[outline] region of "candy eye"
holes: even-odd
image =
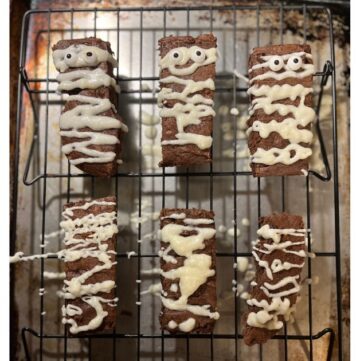
[[[282,69],[284,65],[283,59],[279,56],[274,56],[270,58],[269,62],[269,66],[271,70],[276,72]]]
[[[83,57],[85,62],[90,65],[94,65],[97,64],[97,58],[96,54],[90,51],[88,51],[85,53],[85,57],[83,54],[82,58]]]
[[[299,56],[298,56],[295,55],[290,57],[287,63],[287,65],[290,69],[294,71],[299,70],[302,66],[302,58]]]
[[[65,56],[64,61],[69,67],[70,65],[70,67],[75,65],[76,63],[77,58],[77,54],[73,52],[67,52]]]
[[[203,62],[205,59],[205,53],[203,49],[199,48],[194,48],[191,54],[191,59],[195,62]]]
[[[175,49],[170,52],[170,59],[176,64],[180,63],[183,59],[183,55],[180,49]]]

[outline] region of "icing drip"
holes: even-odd
[[[195,226],[181,225],[171,223],[164,226],[161,231],[161,237],[162,241],[169,244],[165,251],[160,251],[159,255],[167,262],[177,263],[176,258],[166,254],[172,250],[178,255],[186,257],[183,266],[166,271],[161,270],[161,275],[166,278],[174,281],[179,280],[179,286],[172,284],[170,290],[174,292],[180,291],[181,296],[176,300],[161,296],[162,300],[163,306],[169,309],[181,311],[186,310],[196,315],[208,317],[215,319],[219,319],[219,313],[210,311],[210,305],[194,305],[188,304],[188,299],[200,286],[206,282],[207,278],[215,275],[215,270],[211,269],[212,261],[211,255],[194,253],[192,252],[205,248],[205,240],[210,239],[215,235],[216,231],[212,228],[200,228]],[[183,217],[183,214],[178,214],[180,218],[172,214],[168,218],[179,219],[189,219]],[[192,224],[210,224],[207,222],[200,222],[201,219],[196,219]],[[196,234],[184,237],[182,232],[196,232]],[[190,326],[185,328],[190,330],[185,332],[189,332],[193,329]]]
[[[254,327],[265,328],[271,330],[277,330],[283,327],[283,321],[278,317],[280,316],[287,322],[295,309],[295,305],[291,306],[288,296],[300,292],[300,285],[299,283],[300,275],[282,277],[279,282],[273,283],[265,282],[258,287],[263,291],[265,295],[271,299],[270,304],[266,299],[259,301],[254,298],[247,300],[248,305],[260,308],[258,312],[250,312],[247,319],[247,325]],[[277,229],[271,228],[268,224],[264,224],[257,232],[258,236],[265,240],[272,240],[270,244],[257,240],[252,253],[259,267],[265,268],[266,277],[270,280],[274,279],[274,273],[285,271],[296,268],[300,269],[304,266],[304,262],[298,263],[293,263],[281,260],[277,258],[273,259],[270,264],[262,255],[270,255],[273,251],[280,250],[286,253],[290,253],[302,258],[306,256],[305,250],[295,251],[289,248],[294,246],[305,245],[305,235],[308,230],[304,229]],[[299,241],[294,242],[290,241],[282,240],[282,237],[287,235],[299,237]],[[259,285],[255,281],[250,284],[255,287]]]
[[[212,137],[193,133],[185,132],[185,128],[189,125],[197,125],[201,124],[201,118],[216,115],[213,106],[213,100],[200,94],[194,94],[202,91],[206,89],[215,90],[215,85],[213,79],[195,81],[191,79],[184,79],[177,76],[181,76],[193,74],[199,67],[214,63],[217,57],[216,48],[204,49],[194,46],[190,48],[182,47],[171,50],[160,61],[160,65],[161,69],[169,69],[171,75],[160,79],[162,87],[158,95],[158,105],[161,108],[159,114],[162,118],[176,118],[178,133],[175,135],[176,139],[162,141],[162,145],[175,145],[194,144],[202,150],[210,148],[212,144]],[[183,87],[182,92],[174,91],[168,85],[174,84]],[[178,101],[173,107],[169,108],[165,107],[168,101]],[[184,68],[178,68],[177,66],[185,65],[189,60],[193,60],[191,64]]]
[[[162,288],[161,283],[157,283],[149,286],[147,290],[141,291],[140,295],[141,294],[142,295],[150,293],[151,294],[159,295],[162,290]]]
[[[272,148],[268,150],[257,148],[256,152],[250,156],[252,163],[259,163],[267,165],[273,165],[279,163],[287,165],[293,164],[299,160],[306,159],[312,155],[311,148],[300,145],[300,143],[311,143],[313,136],[311,131],[303,128],[307,126],[313,122],[316,116],[313,109],[305,105],[305,97],[313,92],[313,87],[305,87],[301,84],[292,85],[288,84],[276,84],[271,86],[262,84],[264,85],[253,85],[248,89],[248,94],[253,96],[249,111],[250,117],[258,110],[262,110],[266,115],[270,115],[276,112],[281,116],[288,116],[280,122],[274,119],[267,123],[256,120],[252,124],[247,131],[248,136],[251,132],[257,132],[261,138],[268,138],[272,132],[276,132],[284,139],[288,140],[290,144],[283,149],[277,148]],[[263,63],[254,65],[249,71],[250,73],[257,69],[264,68],[269,68],[271,69],[262,74],[255,76],[250,80],[250,84],[265,79],[274,79],[278,81],[288,78],[294,78],[299,79],[314,75],[314,64],[303,64],[302,57],[312,58],[310,53],[300,52],[278,56],[262,56]],[[298,106],[291,104],[282,104],[278,102],[289,98],[292,102],[299,98]],[[278,72],[283,69],[284,71]]]
[[[79,95],[68,96],[68,101],[74,100],[82,103],[74,108],[63,113],[60,118],[60,134],[65,137],[72,137],[85,140],[81,141],[75,141],[65,145],[61,148],[66,155],[74,151],[80,152],[88,157],[79,158],[70,160],[71,163],[75,165],[83,163],[103,163],[112,162],[116,156],[115,152],[104,152],[88,148],[93,145],[113,145],[119,143],[119,139],[115,136],[107,134],[101,133],[101,131],[112,129],[120,129],[126,133],[129,129],[119,120],[113,117],[98,115],[114,107],[108,99],[104,99]],[[79,131],[83,127],[87,127],[95,131]]]
[[[83,89],[96,89],[102,86],[107,87],[112,86],[116,92],[120,93],[120,88],[117,84],[115,79],[109,75],[105,73],[104,69],[96,68],[92,70],[80,69],[65,73],[58,74],[57,79],[59,83],[57,90],[59,92],[66,91],[70,91],[78,88]]]
[[[69,304],[63,307],[63,323],[71,325],[70,331],[74,334],[84,331],[92,330],[98,328],[108,313],[104,311],[103,304],[115,307],[117,302],[117,298],[111,299],[106,299],[96,295],[99,293],[110,293],[115,286],[115,282],[111,280],[93,283],[88,283],[88,279],[97,273],[111,268],[117,262],[112,262],[111,255],[116,252],[108,250],[108,245],[106,241],[119,231],[116,225],[116,212],[99,213],[98,215],[88,214],[81,218],[72,219],[75,209],[87,210],[94,205],[113,206],[115,202],[97,201],[88,202],[81,206],[75,206],[67,208],[63,213],[64,220],[60,224],[65,233],[64,243],[67,247],[62,253],[65,262],[73,262],[88,257],[97,258],[98,262],[92,269],[88,270],[80,275],[64,281],[63,291],[58,294],[67,300],[72,300],[80,297],[81,299],[95,310],[96,316],[86,325],[79,326],[72,317],[76,315],[81,315],[83,311],[79,307]],[[86,239],[79,238],[86,233]]]
[[[58,49],[53,52],[53,58],[55,67],[58,71],[63,72],[70,68],[85,67],[94,67],[98,65],[102,62],[107,62],[111,63],[113,67],[117,67],[117,62],[112,55],[108,51],[95,46],[90,46],[83,44],[74,44],[64,49]]]

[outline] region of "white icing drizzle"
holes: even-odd
[[[151,293],[150,294],[160,295],[160,293],[162,290],[162,288],[161,283],[157,283],[149,286],[147,290],[141,291],[141,295],[147,294]]]
[[[311,148],[304,147],[298,144],[290,144],[283,148],[272,148],[268,150],[265,150],[261,148],[258,148],[255,153],[251,155],[251,161],[254,163],[260,163],[268,165],[273,165],[279,163],[287,165],[291,165],[299,160],[305,159],[311,156],[312,152]],[[295,155],[291,154],[295,151]]]
[[[261,309],[256,312],[250,312],[247,319],[247,324],[252,327],[265,328],[271,330],[277,330],[283,327],[283,322],[279,318],[281,315],[285,321],[289,320],[291,315],[295,309],[295,303],[292,307],[288,296],[300,292],[300,285],[299,283],[300,275],[282,277],[279,281],[273,284],[266,282],[259,286],[266,296],[272,299],[270,303],[266,300],[248,299],[247,304]],[[305,234],[309,231],[305,229],[277,229],[271,228],[268,224],[264,224],[257,232],[260,237],[266,240],[270,239],[272,241],[270,244],[258,241],[255,243],[252,254],[259,267],[264,268],[268,279],[273,280],[273,274],[295,268],[301,269],[304,265],[304,262],[298,263],[292,263],[275,258],[270,264],[259,254],[270,254],[276,250],[280,250],[286,253],[290,253],[302,258],[306,256],[305,250],[295,251],[287,248],[305,244]],[[286,235],[299,237],[299,241],[294,242],[281,239]],[[251,286],[258,286],[257,282],[253,281]],[[260,248],[255,246],[262,244]],[[286,286],[286,290],[282,289]]]
[[[120,88],[117,84],[115,79],[109,75],[105,73],[104,69],[96,68],[92,70],[84,69],[80,69],[65,73],[58,74],[57,79],[59,83],[57,90],[59,92],[65,91],[69,91],[73,90],[77,88],[84,89],[94,89],[98,88],[102,86],[108,87],[112,86],[116,92],[120,93]]]
[[[107,134],[101,133],[101,131],[112,129],[120,129],[126,133],[129,129],[119,120],[113,117],[98,115],[114,107],[108,99],[104,99],[79,95],[68,96],[68,101],[74,100],[82,103],[74,108],[63,113],[60,118],[60,134],[65,137],[72,137],[85,140],[81,141],[77,141],[64,145],[61,150],[66,154],[76,151],[88,156],[70,160],[71,163],[75,165],[83,163],[104,163],[113,161],[116,156],[115,152],[104,152],[88,148],[89,146],[96,145],[113,145],[119,143],[119,139],[115,136]],[[89,127],[92,131],[79,131],[80,128]]]
[[[83,44],[74,44],[64,49],[58,49],[53,52],[53,58],[55,67],[58,71],[63,72],[70,68],[85,67],[94,67],[98,65],[102,62],[107,62],[111,63],[113,67],[117,67],[117,62],[110,52],[95,46],[90,46]]]
[[[265,300],[258,301],[255,299],[251,299],[247,301],[248,305],[258,307],[264,310],[257,312],[252,312],[248,315],[247,322],[248,326],[263,328],[266,324],[266,328],[270,330],[277,330],[283,327],[283,322],[278,319],[280,315],[284,317],[285,321],[288,321],[290,317],[290,314],[294,311],[295,307],[290,307],[290,302],[288,298],[284,298],[284,301],[279,297],[273,297],[270,304]]]
[[[178,324],[173,320],[172,320],[168,322],[168,326],[170,329],[174,329],[178,327],[180,331],[185,332],[191,332],[194,328],[196,324],[196,322],[194,318],[189,318],[179,324]]]
[[[43,274],[45,279],[65,279],[66,275],[65,272],[52,272],[44,271],[44,273]]]
[[[312,123],[315,118],[315,113],[313,109],[305,105],[305,99],[307,95],[313,92],[313,87],[305,87],[301,84],[292,85],[288,84],[279,85],[278,83],[272,86],[266,85],[254,85],[249,88],[248,94],[254,96],[249,111],[250,117],[258,109],[263,110],[265,114],[270,115],[277,112],[282,116],[289,116],[280,122],[274,119],[267,123],[255,120],[247,132],[248,136],[253,131],[257,132],[263,138],[267,138],[272,132],[276,132],[284,139],[288,140],[291,143],[282,149],[278,148],[272,148],[268,150],[258,148],[255,153],[251,155],[251,162],[269,165],[280,163],[288,165],[311,156],[312,152],[311,148],[302,146],[298,143],[312,143],[313,133],[307,129],[299,129],[299,126],[304,127]],[[279,56],[263,56],[262,58],[265,62],[253,66],[249,71],[250,72],[260,68],[268,67],[271,69],[251,79],[250,84],[257,80],[267,79],[271,78],[279,81],[286,78],[295,78],[300,79],[314,74],[314,64],[303,64],[302,59],[305,56],[311,59],[311,54],[303,52],[298,52]],[[293,101],[300,97],[299,106],[277,103],[277,102],[288,98]],[[285,68],[285,71],[279,72],[279,71]]]
[[[195,46],[190,48],[182,47],[172,50],[159,60],[161,69],[169,69],[171,75],[160,79],[162,87],[158,95],[158,104],[160,108],[159,116],[163,118],[170,117],[176,119],[178,133],[175,135],[176,139],[162,141],[162,145],[175,145],[194,144],[202,150],[210,148],[212,144],[212,137],[193,133],[185,132],[185,128],[189,125],[199,125],[201,122],[201,117],[214,116],[215,112],[213,108],[213,100],[196,93],[206,89],[215,90],[215,85],[213,79],[209,78],[205,80],[195,81],[191,79],[184,79],[177,76],[181,76],[193,74],[199,67],[214,63],[216,62],[217,55],[216,48],[205,49]],[[167,84],[177,84],[183,87],[182,92],[173,91]],[[170,100],[174,100],[178,101],[173,107],[169,108],[163,106]],[[178,66],[187,64],[189,60],[193,60],[190,65],[184,68],[178,68]]]
[[[170,291],[173,292],[177,292],[178,290],[178,285],[175,283],[173,283],[170,287]]]
[[[237,269],[241,272],[245,272],[248,268],[249,262],[247,257],[237,257]]]
[[[76,321],[72,318],[75,315],[81,315],[83,311],[81,308],[71,305],[63,306],[63,323],[71,325],[70,330],[73,334],[98,328],[108,313],[104,311],[103,304],[115,307],[117,302],[117,298],[111,299],[105,299],[97,295],[99,292],[109,293],[115,286],[115,282],[110,280],[89,284],[85,284],[88,279],[98,272],[111,268],[117,262],[112,262],[111,255],[116,252],[108,250],[108,244],[103,242],[109,239],[118,232],[116,221],[116,212],[103,213],[96,215],[88,214],[81,218],[71,219],[75,209],[80,209],[84,210],[88,209],[93,205],[114,205],[114,202],[100,201],[96,201],[88,202],[81,206],[75,206],[67,208],[63,213],[64,220],[60,224],[65,233],[64,243],[67,247],[62,253],[65,262],[72,262],[83,258],[92,257],[97,258],[100,263],[80,275],[69,280],[64,280],[64,286],[62,291],[58,294],[65,299],[72,300],[79,297],[96,311],[96,316],[86,325],[79,326]],[[77,238],[84,233],[89,234],[85,239]]]
[[[215,319],[219,319],[219,313],[210,311],[210,305],[194,305],[188,304],[188,299],[200,286],[206,282],[207,278],[215,275],[215,270],[211,269],[212,260],[211,256],[204,254],[194,254],[193,252],[205,247],[205,240],[210,239],[215,235],[216,231],[212,228],[202,228],[194,226],[180,225],[171,223],[164,226],[161,231],[161,237],[162,241],[169,244],[165,251],[160,251],[159,254],[166,262],[177,261],[174,257],[166,255],[172,249],[177,255],[186,257],[183,266],[166,271],[161,270],[161,275],[166,278],[171,280],[175,280],[179,279],[179,286],[181,296],[175,300],[162,296],[162,302],[164,307],[173,310],[186,310],[196,315],[205,316]],[[197,233],[186,237],[181,234],[186,231],[191,232]],[[210,224],[198,221],[193,224]],[[176,219],[172,213],[171,218]]]

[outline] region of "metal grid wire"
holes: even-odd
[[[162,24],[157,24],[157,37],[165,36],[172,32],[168,17],[169,13],[176,16],[177,12],[185,12],[187,21],[184,31],[188,34],[195,29],[190,22],[191,13],[197,11],[208,11],[209,15],[208,32],[216,32],[213,23],[213,12],[230,11],[232,15],[232,24],[233,48],[231,56],[235,70],[237,61],[236,39],[237,29],[237,12],[248,11],[256,14],[256,45],[260,45],[260,21],[263,11],[270,10],[279,12],[280,20],[280,39],[283,43],[284,23],[284,12],[295,10],[303,14],[303,36],[306,43],[309,11],[323,12],[328,17],[330,60],[323,64],[323,70],[315,74],[320,86],[316,107],[317,120],[314,126],[319,138],[322,157],[325,165],[325,175],[312,171],[305,177],[306,221],[306,228],[311,229],[311,202],[310,179],[315,177],[324,182],[333,181],[334,227],[334,251],[315,252],[318,257],[330,258],[334,260],[336,268],[337,314],[336,329],[326,328],[320,331],[313,328],[313,309],[312,286],[309,282],[307,300],[302,302],[308,302],[308,331],[304,334],[288,334],[286,324],[283,333],[273,337],[283,344],[284,359],[288,360],[288,341],[298,340],[306,342],[309,360],[314,360],[313,342],[326,334],[330,334],[330,339],[327,360],[332,359],[334,342],[337,341],[338,359],[342,359],[341,292],[340,251],[337,141],[334,44],[331,11],[326,7],[314,5],[288,5],[280,3],[279,5],[191,7],[152,8],[40,10],[31,10],[24,16],[22,32],[19,81],[16,153],[15,183],[13,196],[15,216],[12,220],[13,230],[17,225],[17,217],[21,115],[23,111],[23,97],[25,92],[29,98],[34,120],[34,134],[25,165],[22,182],[29,187],[40,187],[41,221],[41,252],[44,253],[45,233],[47,218],[46,206],[48,185],[52,178],[63,178],[67,181],[66,196],[67,203],[73,197],[71,184],[74,178],[90,178],[91,186],[91,196],[95,194],[96,178],[85,174],[73,174],[69,162],[67,168],[57,173],[49,172],[48,166],[49,128],[49,108],[51,104],[50,95],[56,91],[51,86],[56,80],[50,77],[49,66],[51,59],[51,35],[54,30],[51,16],[60,12],[70,16],[70,28],[62,30],[71,38],[75,37],[74,16],[80,13],[93,13],[93,28],[85,29],[86,36],[96,36],[99,29],[97,25],[99,11],[113,13],[117,18],[117,28],[111,30],[117,32],[116,50],[115,57],[119,59],[121,20],[121,13],[126,12],[139,18],[139,63],[138,76],[125,78],[121,77],[117,66],[116,77],[120,84],[131,83],[138,85],[136,90],[124,89],[121,94],[135,93],[138,106],[138,118],[142,119],[143,105],[147,98],[149,91],[142,86],[144,81],[151,81],[154,86],[159,79],[154,68],[153,76],[144,76],[143,61],[143,23],[144,13],[150,12],[162,14]],[[234,239],[232,252],[217,252],[217,259],[225,257],[228,262],[236,262],[238,256],[251,257],[251,252],[241,252],[236,235],[238,212],[237,198],[239,177],[251,177],[251,172],[240,170],[237,155],[237,126],[236,116],[232,115],[234,133],[232,170],[214,170],[211,163],[206,170],[196,171],[188,169],[143,171],[143,160],[141,152],[143,143],[142,121],[138,125],[138,170],[130,172],[119,172],[112,180],[117,201],[121,202],[119,191],[126,179],[133,179],[138,185],[138,218],[142,217],[143,184],[142,179],[146,178],[161,184],[161,207],[167,206],[167,181],[172,178],[185,180],[185,206],[189,208],[190,189],[193,177],[209,179],[209,208],[213,211],[214,187],[214,180],[224,178],[232,182],[233,204],[228,206],[233,210]],[[170,339],[184,339],[186,343],[186,361],[191,359],[190,344],[193,339],[207,339],[210,359],[215,360],[214,347],[215,339],[233,340],[235,360],[239,359],[239,341],[243,337],[239,328],[239,320],[241,316],[238,297],[234,293],[233,306],[234,333],[216,333],[209,335],[171,335],[162,333],[144,334],[141,328],[141,306],[137,305],[136,322],[136,332],[127,332],[119,333],[116,329],[110,334],[100,334],[68,336],[65,326],[60,334],[47,334],[44,330],[45,319],[39,314],[39,330],[23,327],[22,334],[23,345],[27,360],[31,359],[28,347],[28,337],[34,337],[39,340],[39,360],[44,358],[44,342],[48,339],[63,339],[63,360],[71,359],[68,349],[68,341],[75,338],[84,338],[88,340],[88,360],[92,359],[91,344],[94,339],[112,339],[112,349],[108,350],[112,360],[129,359],[119,351],[116,340],[121,339],[129,339],[136,340],[136,360],[141,359],[142,341],[148,339],[160,339],[160,360],[166,359],[166,342]],[[46,77],[29,76],[26,70],[26,65],[30,23],[35,16],[40,14],[47,18],[44,34],[47,39],[46,54]],[[324,86],[331,81],[332,103],[331,116],[332,124],[333,167],[329,163],[319,122]],[[238,107],[239,94],[246,97],[246,87],[240,87],[234,74],[218,74],[217,79],[227,80],[230,86],[217,87],[216,92],[231,94],[233,107]],[[141,281],[142,260],[158,257],[156,253],[142,253],[142,244],[138,241],[136,251],[137,279]],[[39,94],[43,94],[42,104],[45,108],[43,130],[43,151],[39,146],[40,135]],[[257,214],[259,218],[262,214],[262,178],[257,178]],[[286,211],[286,190],[288,178],[281,177],[281,210]],[[44,289],[44,260],[40,259],[40,287]],[[312,260],[308,258],[307,277],[311,279],[312,273]],[[137,282],[137,302],[141,302],[141,283]],[[11,241],[11,252],[15,250],[16,236],[14,231]],[[44,296],[40,295],[40,312],[44,312]],[[258,359],[264,360],[263,347],[259,346]],[[40,150],[43,154],[43,163],[41,170],[38,159]],[[142,237],[142,226],[140,222],[137,233],[139,241]],[[127,258],[126,252],[118,252],[118,260]],[[32,178],[29,176],[34,163],[38,164]],[[235,268],[233,274],[234,280],[238,282],[238,274]],[[121,289],[121,280],[117,280],[118,285],[117,292]],[[308,241],[308,251],[311,252],[311,242]]]

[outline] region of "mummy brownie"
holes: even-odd
[[[214,212],[198,209],[163,209],[160,214],[161,226],[161,249],[159,253],[161,258],[162,310],[159,318],[162,329],[173,333],[212,333],[215,322],[220,316],[216,309],[216,278],[215,273],[216,263]]]
[[[110,176],[116,173],[121,151],[120,138],[123,132],[127,132],[127,128],[118,114],[115,107],[119,88],[113,75],[113,67],[116,66],[116,61],[113,57],[109,43],[96,38],[89,38],[85,39],[62,40],[53,46],[53,57],[55,66],[60,72],[57,78],[59,83],[57,91],[71,94],[66,101],[60,120],[60,133],[63,145],[62,149],[69,159],[71,164],[89,174],[97,176]]]
[[[65,276],[63,291],[59,294],[66,300],[62,310],[64,324],[68,325],[70,333],[74,334],[112,329],[115,324],[117,298],[115,296],[116,261],[115,256],[116,235],[118,231],[116,222],[116,202],[115,197],[108,197],[90,201],[82,201],[65,204],[63,214],[64,219],[60,224],[65,233],[65,250],[64,254],[65,268]]]
[[[249,58],[249,69],[250,87],[248,92],[250,96],[251,104],[249,109],[250,115],[248,122],[248,143],[251,159],[251,167],[253,175],[258,177],[265,176],[273,176],[300,175],[307,174],[311,149],[312,134],[311,125],[315,118],[315,113],[312,107],[313,81],[314,68],[310,45],[288,45],[273,45],[254,49]]]
[[[158,96],[158,104],[160,108],[160,114],[162,121],[162,160],[159,166],[186,166],[211,162],[211,155],[213,120],[215,113],[213,106],[213,102],[215,86],[215,63],[217,58],[216,37],[211,34],[203,34],[195,38],[190,36],[170,36],[159,40],[160,52],[160,86],[161,90]]]
[[[294,313],[301,282],[300,275],[305,262],[305,238],[306,232],[302,217],[285,213],[281,213],[260,218],[260,228],[257,233],[259,238],[253,248],[253,256],[256,263],[256,273],[248,301],[249,310],[244,317],[245,328],[244,333],[244,340],[247,345],[260,344],[265,342],[279,331]]]

